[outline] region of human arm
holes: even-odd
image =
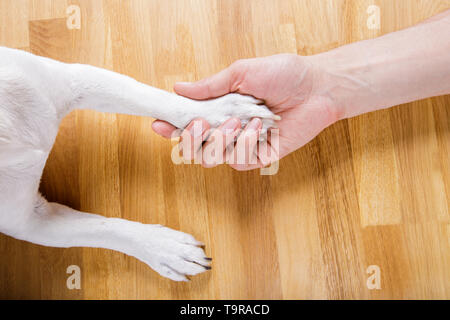
[[[415,26],[374,39],[358,42],[308,57],[286,54],[254,59],[240,60],[213,76],[194,83],[180,83],[175,85],[175,91],[179,94],[196,99],[206,99],[223,95],[230,92],[248,94],[265,101],[272,111],[280,115],[283,119],[278,122],[279,132],[279,140],[278,157],[281,158],[307,143],[325,128],[339,120],[423,98],[441,95],[450,94],[450,10],[442,13]],[[153,126],[155,132],[168,137],[174,128],[165,123],[157,121]],[[245,170],[260,167],[267,164],[259,161],[256,165],[238,164],[232,165],[235,169]]]

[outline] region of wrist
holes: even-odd
[[[374,84],[369,76],[372,68],[371,63],[364,53],[364,47],[357,49],[346,46],[312,56],[309,57],[314,73],[314,81],[312,93],[313,96],[320,97],[327,100],[329,105],[330,111],[334,113],[337,121],[359,115],[366,112],[370,108],[371,104],[376,103],[374,95]]]
[[[315,77],[313,89],[313,94],[318,96],[327,97],[332,103],[340,120],[369,112],[429,97],[450,93],[450,58],[448,54],[450,46],[448,38],[442,37],[442,33],[449,30],[449,18],[448,14],[410,28],[385,35],[378,38],[358,42],[316,55],[309,58],[313,67]]]

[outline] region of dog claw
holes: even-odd
[[[282,119],[281,116],[277,115],[274,114],[272,118],[273,120],[280,121]]]

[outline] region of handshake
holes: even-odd
[[[267,120],[254,117],[241,129],[242,124],[238,118],[229,119],[211,132],[211,125],[202,119],[194,120],[181,134],[181,146],[184,160],[195,159],[205,167],[226,163],[238,170],[248,170],[265,167],[306,144],[328,126],[339,120],[404,103],[435,96],[450,94],[450,38],[444,36],[450,27],[450,9],[439,15],[410,28],[370,40],[354,43],[312,56],[300,56],[292,54],[284,54],[261,58],[241,60],[215,75],[195,83],[177,83],[174,89],[179,95],[198,100],[212,99],[231,93],[238,93],[251,96],[262,101],[276,116],[278,131],[268,130]],[[158,120],[153,123],[153,130],[164,137],[171,137],[176,129],[172,125]]]
[[[191,161],[209,168],[225,163],[238,170],[249,170],[266,167],[307,143],[323,129],[337,120],[336,114],[331,111],[332,104],[324,98],[315,97],[312,89],[315,70],[307,57],[288,54],[284,54],[269,57],[237,61],[226,69],[211,77],[195,83],[177,83],[174,88],[176,93],[195,100],[202,100],[220,97],[225,100],[236,99],[248,99],[249,103],[258,104],[265,103],[272,112],[266,113],[267,108],[261,105],[261,117],[255,117],[244,123],[237,117],[231,117],[214,129],[205,119],[194,119],[182,132],[167,122],[158,120],[153,123],[153,130],[165,138],[181,137],[179,148],[182,158],[174,159],[176,163]],[[233,92],[248,96],[246,97],[229,94]],[[223,106],[230,105],[230,101],[224,101]]]

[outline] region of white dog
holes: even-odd
[[[60,122],[71,110],[91,108],[100,111],[153,117],[167,121],[182,129],[194,118],[203,117],[215,128],[230,117],[239,117],[244,123],[253,117],[263,118],[264,130],[273,126],[277,117],[257,100],[252,97],[232,94],[208,101],[195,101],[142,84],[126,76],[91,66],[78,64],[67,64],[18,50],[0,47],[0,232],[19,239],[46,246],[61,247],[99,247],[119,251],[143,261],[161,275],[176,281],[187,281],[186,275],[195,275],[209,269],[211,259],[206,257],[200,243],[190,235],[158,225],[148,225],[115,218],[106,218],[98,215],[80,212],[59,204],[47,202],[38,192],[41,175],[48,156],[56,137]]]

